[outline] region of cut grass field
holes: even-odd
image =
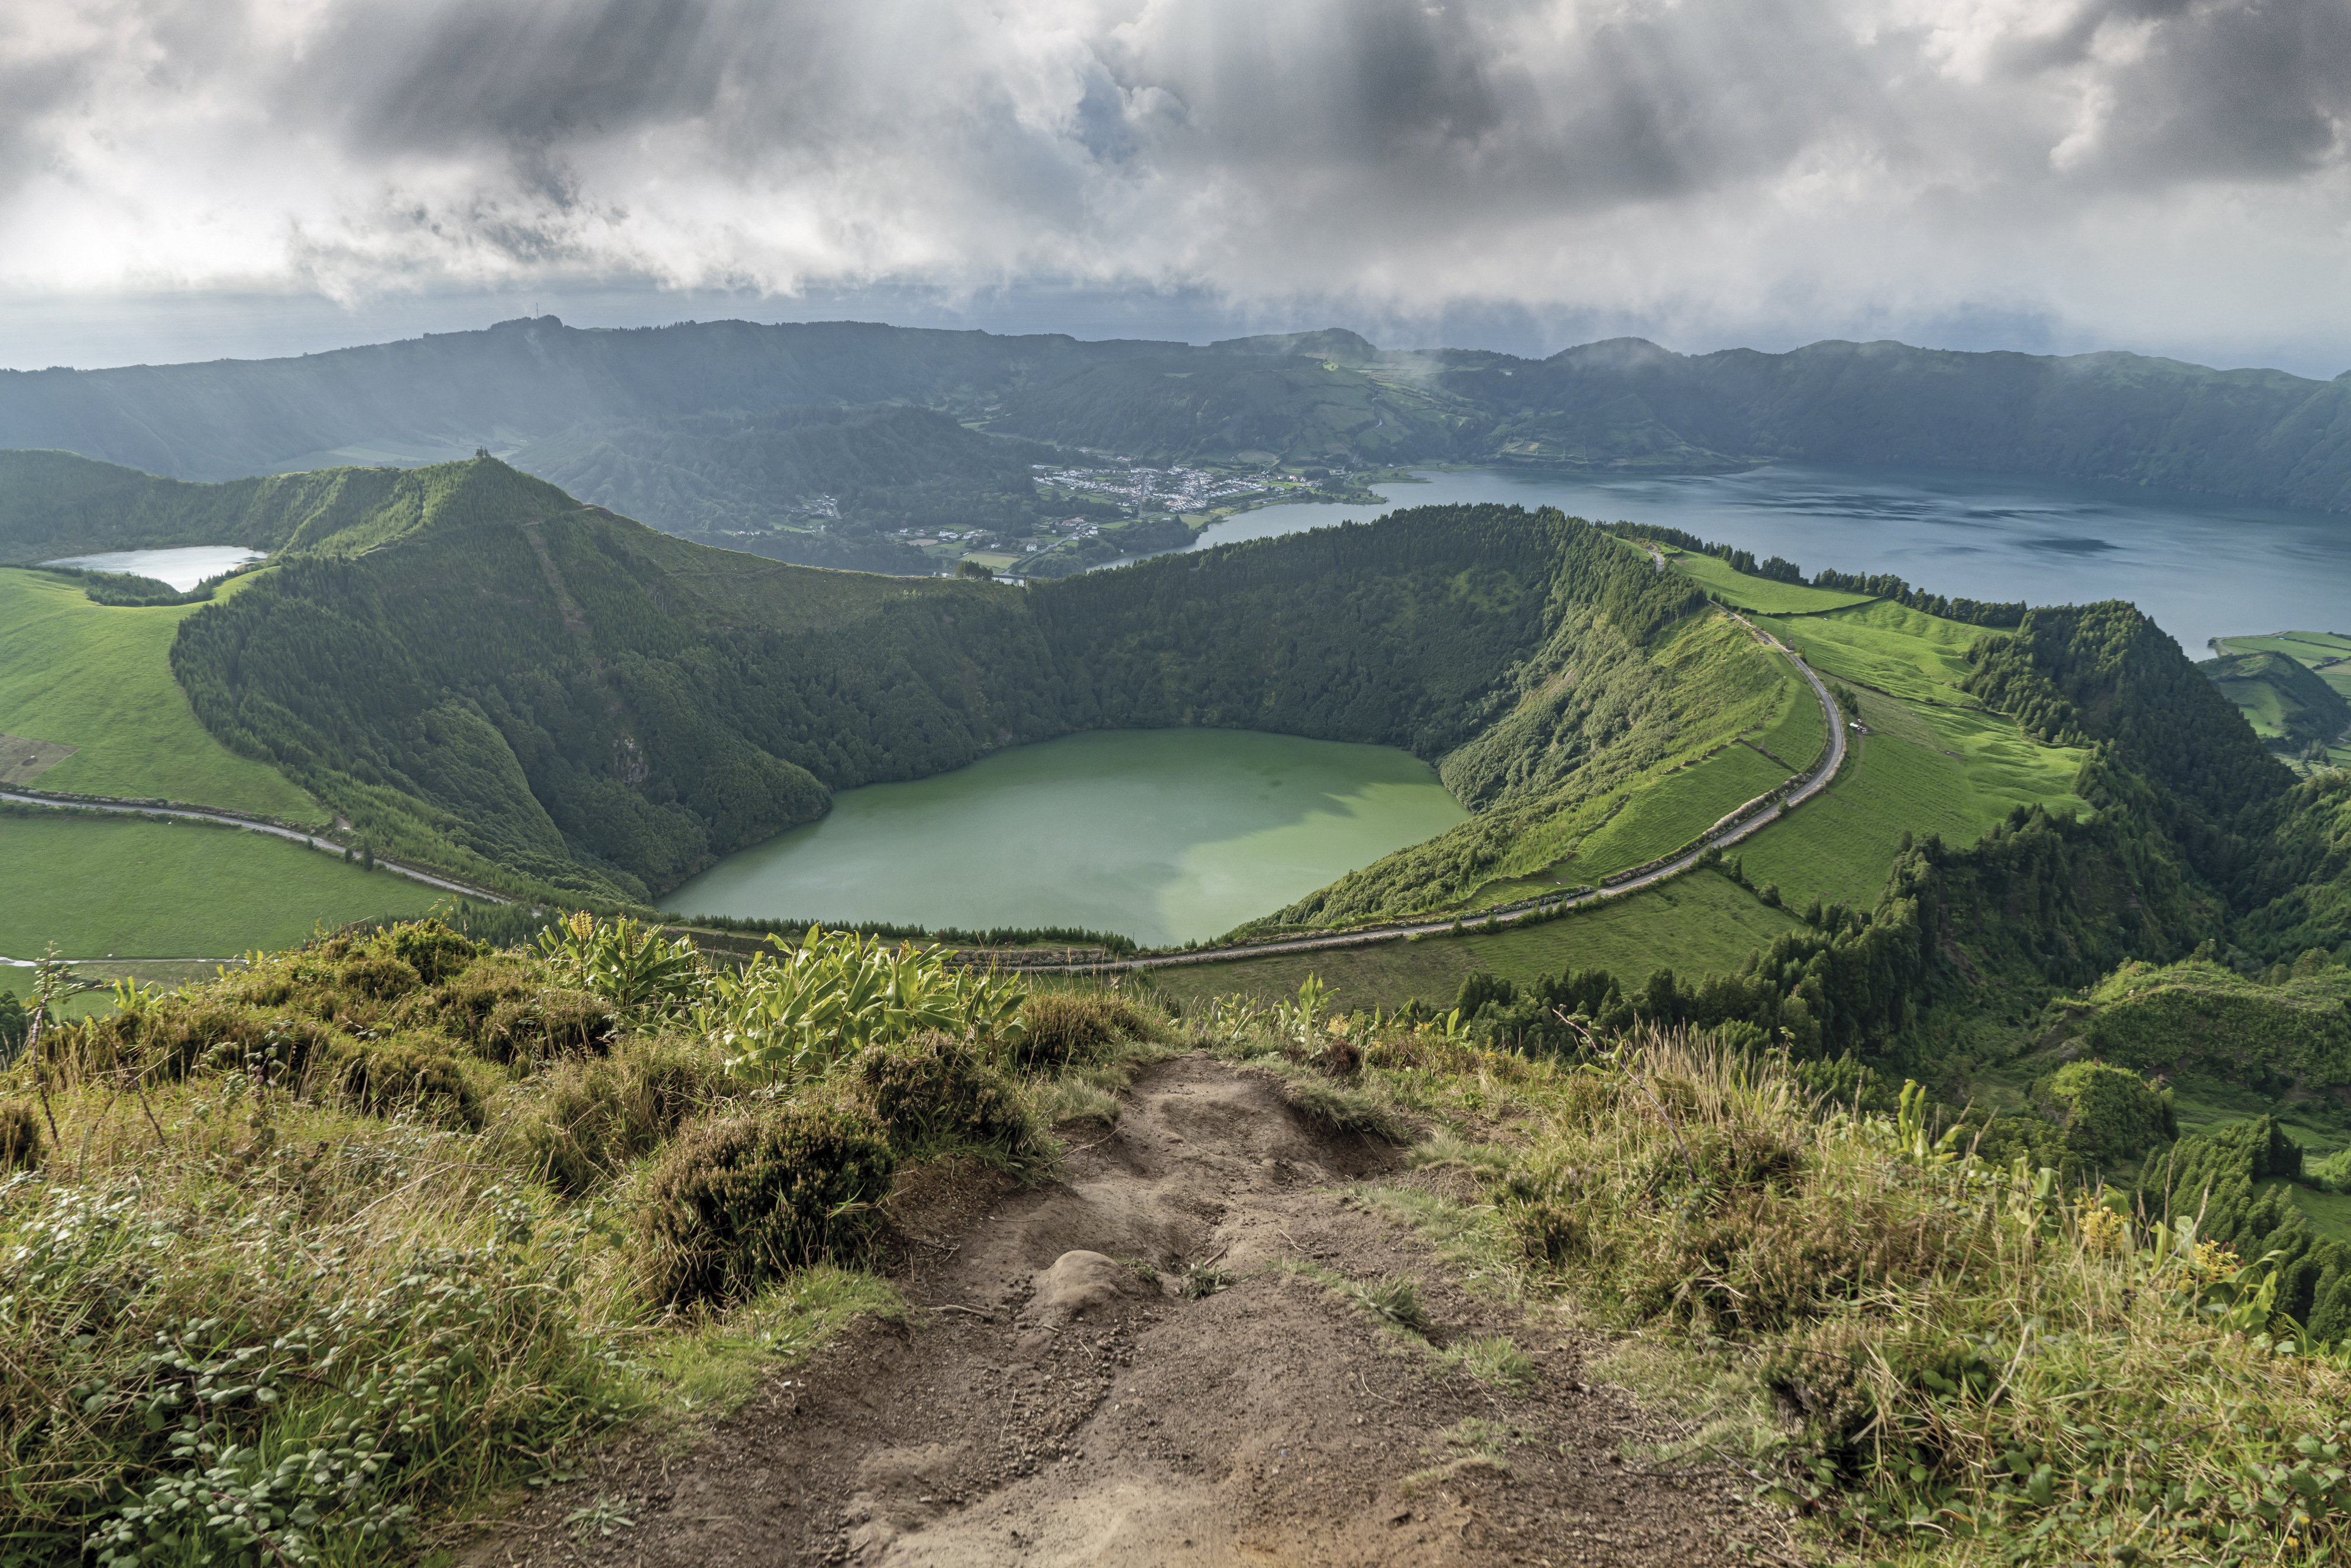
[[[1311,973],[1334,988],[1340,1008],[1395,1007],[1415,997],[1433,1005],[1448,1004],[1468,974],[1483,969],[1524,985],[1540,977],[1593,967],[1607,968],[1631,986],[1662,967],[1687,976],[1735,970],[1749,954],[1796,923],[1786,912],[1765,907],[1748,892],[1715,872],[1699,871],[1554,921],[1485,933],[1473,931],[1374,946],[1151,970],[1151,982],[1163,996],[1187,1004],[1217,995],[1238,994],[1269,999],[1292,996]]]
[[[370,873],[291,841],[232,829],[46,812],[25,817],[0,816],[0,862],[8,866],[8,895],[0,901],[0,955],[20,959],[37,956],[53,940],[64,956],[165,958],[216,957],[298,943],[320,922],[331,926],[385,915],[414,915],[448,894],[385,872]]]
[[[1782,582],[1740,573],[1718,558],[1667,549],[1665,552],[1670,570],[1700,582],[1720,601],[1744,609],[1775,615],[1807,614],[1867,603],[1871,596]]]
[[[178,624],[202,605],[138,608],[104,607],[92,602],[77,583],[20,570],[0,570],[0,733],[77,748],[32,780],[37,788],[60,792],[181,801],[307,822],[324,821],[322,811],[305,791],[268,766],[230,752],[200,726],[169,666],[168,653]],[[222,594],[234,593],[250,578],[223,584]]]
[[[1763,622],[1823,674],[1883,690],[1908,701],[1973,706],[1980,706],[1959,689],[1969,670],[1966,649],[1987,633],[1981,629],[1881,601],[1832,615],[1773,619]]]
[[[1687,844],[1726,814],[1785,781],[1791,773],[1748,746],[1733,744],[1637,791],[1612,818],[1582,841],[1572,865],[1577,879],[1590,882],[1646,862]]]
[[[1738,849],[1752,884],[1777,883],[1784,901],[1800,908],[1813,900],[1874,907],[1905,831],[1918,839],[1934,833],[1953,845],[1970,844],[2019,803],[2086,814],[2089,807],[2071,790],[2085,752],[2034,743],[2001,715],[1945,708],[1914,708],[1875,692],[1863,694],[1859,716],[1872,732],[1855,738],[1844,770],[1831,787]]]

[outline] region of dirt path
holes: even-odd
[[[1646,1475],[1617,1450],[1660,1436],[1622,1395],[1584,1383],[1578,1341],[1528,1329],[1512,1312],[1453,1282],[1416,1235],[1329,1190],[1352,1178],[1405,1177],[1391,1146],[1310,1128],[1264,1080],[1194,1055],[1156,1066],[1137,1079],[1117,1131],[1080,1135],[1060,1182],[1031,1189],[948,1178],[898,1199],[910,1324],[862,1323],[805,1371],[780,1379],[688,1455],[663,1458],[646,1443],[607,1455],[596,1476],[551,1490],[461,1559],[471,1567],[575,1563],[664,1568],[816,1563],[954,1568],[980,1564],[1705,1564],[1746,1561],[1735,1541],[1769,1542],[1771,1525],[1731,1500],[1726,1475]],[[1389,1327],[1329,1281],[1371,1282],[1416,1275],[1432,1324],[1426,1343]],[[1505,1333],[1535,1361],[1532,1384],[1515,1395],[1445,1363],[1443,1350]],[[607,1538],[578,1542],[563,1521],[601,1494],[635,1522]],[[1192,1300],[1174,1285],[1196,1263],[1225,1271],[1228,1288]]]

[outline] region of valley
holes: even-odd
[[[2283,1335],[2327,1379],[2351,1327],[2351,642],[2330,632],[2195,632],[2325,601],[2337,551],[2317,460],[2290,479],[2133,447],[2132,419],[2310,419],[2340,392],[2231,372],[2146,371],[2125,419],[2108,361],[2041,371],[1941,357],[1938,401],[1854,404],[1892,355],[1815,347],[1759,367],[1603,344],[1547,361],[1383,352],[1347,333],[1180,346],[933,339],[885,329],[609,338],[540,321],[354,363],[208,369],[205,402],[119,421],[181,377],[0,384],[0,422],[50,419],[248,468],[180,478],[57,451],[0,451],[0,954],[82,958],[81,980],[0,967],[0,1154],[33,1167],[0,1223],[115,1238],[45,1207],[140,1171],[178,1227],[167,1295],[272,1329],[262,1378],[336,1421],[374,1421],[376,1382],[327,1379],[305,1345],[409,1378],[409,1343],[336,1325],[421,1322],[464,1397],[401,1426],[381,1473],[309,1507],[346,1532],[481,1505],[560,1450],[597,1456],[484,1543],[672,1562],[790,1536],[829,1553],[985,1555],[998,1528],[1067,1547],[1041,1476],[1225,1540],[1311,1512],[1274,1485],[1322,1436],[1217,1469],[1249,1438],[1166,1419],[1167,1379],[1217,1362],[1194,1342],[1259,1313],[1345,1349],[1303,1359],[1249,1349],[1270,1410],[1359,1426],[1418,1400],[1411,1437],[1351,1448],[1368,1490],[1312,1517],[1364,1538],[1519,1491],[1510,1531],[1552,1532],[1590,1499],[1646,1499],[1646,1560],[1711,1561],[1651,1486],[1774,1475],[1876,1507],[1982,1497],[2076,1533],[2207,1530],[2085,1448],[2064,1488],[1948,1437],[1952,1409],[2036,1455],[2073,1441],[2064,1351],[1996,1339],[2026,1306],[2076,1321],[2181,1474],[2226,1467],[2179,1437],[2166,1369],[2213,1357],[2230,1408],[2301,1432],[2316,1408],[2252,1348]],[[2090,433],[2079,453],[2001,445],[2002,475],[1820,464],[1980,458],[1920,433],[1966,400],[2062,402]],[[173,1529],[19,1467],[24,1540]],[[1817,1368],[1864,1365],[1921,1461],[1872,1469]],[[145,1417],[103,1391],[33,1462],[129,1469]],[[424,455],[568,357],[578,376],[456,461],[313,468],[319,453]],[[39,562],[187,548],[266,558],[194,588]],[[742,1532],[789,1423],[839,1447],[783,1514]],[[29,1339],[13,1366],[85,1357],[118,1380],[165,1297],[129,1284],[131,1339]],[[1019,1416],[915,1453],[935,1400],[1000,1378]],[[1872,1531],[1721,1494],[1720,1528],[1784,1543]],[[1533,1458],[1534,1427],[1622,1445],[1612,1469]],[[1979,1405],[1964,1343],[2051,1392]],[[161,803],[277,822],[291,839],[115,809]],[[1621,1408],[1560,1369],[1589,1365],[1667,1403]],[[108,1239],[54,1275],[63,1303],[114,1266]],[[2241,497],[2116,497],[2133,473]],[[298,1301],[247,1300],[254,1270],[308,1280]],[[878,1426],[842,1401],[859,1376],[898,1401]],[[293,378],[310,399],[276,427],[252,413]],[[664,1490],[674,1440],[709,1497]],[[1836,387],[1774,402],[1834,358]],[[1293,1394],[1343,1364],[1353,1387]]]

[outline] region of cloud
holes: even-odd
[[[2051,323],[2053,339],[2267,343],[2314,332],[2351,340],[2341,260],[2350,207],[2351,10],[2332,0],[869,0],[857,6],[778,0],[0,0],[0,289],[12,294],[278,290],[360,301],[405,290],[590,281],[790,294],[881,284],[948,292],[1029,286],[1215,295],[1244,312],[1304,300],[1391,321],[1497,309],[1562,321],[1629,321],[1687,339],[1917,330],[1956,319]]]

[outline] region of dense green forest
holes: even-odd
[[[2264,370],[2224,371],[2122,353],[2052,357],[1829,341],[1775,355],[1743,350],[1683,356],[1635,339],[1585,344],[1539,361],[1485,351],[1380,350],[1344,330],[1189,344],[926,330],[858,323],[687,323],[659,329],[579,329],[545,318],[284,361],[0,373],[0,446],[59,449],[192,479],[369,460],[368,452],[452,456],[474,447],[559,442],[559,464],[582,463],[603,432],[631,430],[608,455],[613,471],[660,461],[674,421],[705,415],[759,419],[799,405],[925,404],[1005,434],[1164,460],[1259,452],[1290,460],[1468,461],[1621,469],[1723,469],[1771,459],[1938,465],[2105,479],[2323,509],[2351,508],[2351,387]],[[663,491],[676,476],[632,480]]]

